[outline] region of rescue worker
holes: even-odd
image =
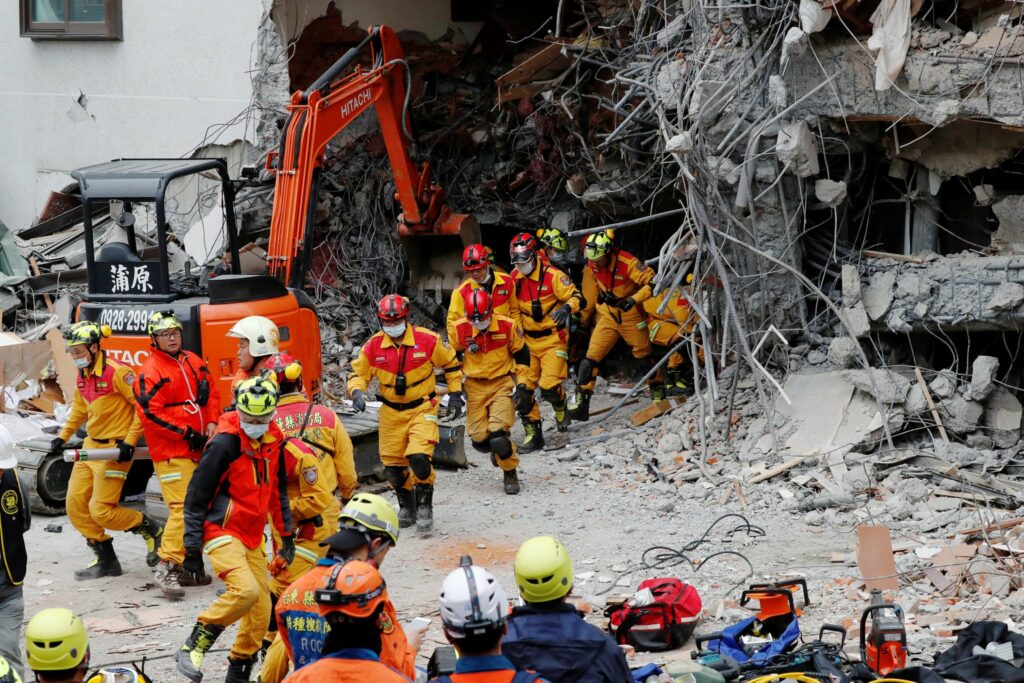
[[[22,678],[18,671],[2,656],[0,656],[0,683],[22,683]],[[18,634],[16,629],[14,636],[17,638]]]
[[[21,627],[24,621],[24,581],[27,571],[28,556],[24,534],[30,529],[32,517],[29,498],[17,470],[18,460],[14,452],[14,441],[6,427],[0,426],[0,507],[4,513],[0,517],[0,657],[7,661],[17,675],[24,675],[24,670],[19,641]]]
[[[354,408],[361,412],[367,408],[364,393],[371,379],[377,377],[379,384],[378,400],[384,403],[379,412],[380,454],[388,482],[395,490],[400,507],[399,521],[402,528],[416,524],[418,530],[427,531],[433,527],[432,499],[435,476],[431,461],[434,448],[439,438],[434,369],[442,368],[448,384],[449,394],[446,418],[459,416],[463,403],[461,392],[461,368],[449,343],[432,331],[408,324],[408,301],[399,295],[389,294],[378,303],[378,316],[383,329],[368,340],[353,363],[347,387]]]
[[[151,351],[140,367],[135,390],[136,405],[168,514],[158,551],[159,561],[155,569],[156,581],[166,597],[177,600],[185,596],[182,586],[207,585],[213,580],[202,572],[186,575],[181,569],[184,559],[183,536],[184,532],[183,511],[187,489],[208,438],[214,434],[221,411],[219,392],[207,367],[201,358],[182,347],[182,324],[172,311],[156,311],[149,317],[148,330],[152,343]]]
[[[454,674],[430,679],[439,683],[519,683],[546,682],[538,675],[517,670],[516,666],[502,654],[502,640],[507,631],[508,601],[500,584],[490,571],[472,564],[471,559],[467,556],[462,558],[459,568],[449,574],[442,585],[440,600],[440,615],[445,637],[456,650],[458,657]]]
[[[570,414],[574,420],[585,421],[589,419],[589,406],[599,365],[621,338],[629,345],[635,358],[650,360],[652,348],[643,307],[638,305],[650,298],[652,294],[650,283],[655,273],[639,259],[625,251],[614,247],[612,240],[606,232],[598,232],[588,236],[584,244],[584,256],[588,261],[583,276],[583,295],[587,302],[582,315],[582,321],[585,326],[596,316],[586,355],[579,365],[576,389]],[[652,396],[657,400],[661,384],[653,383]]]
[[[517,386],[515,397],[517,410],[523,421],[525,436],[521,452],[531,452],[543,449],[544,441],[539,408],[533,392],[539,386],[543,398],[552,404],[558,431],[566,431],[569,423],[565,393],[560,383],[567,377],[567,326],[571,316],[580,311],[583,302],[579,292],[568,276],[539,257],[537,240],[529,233],[520,233],[511,242],[510,257],[515,270],[513,277],[520,314],[519,320],[524,332],[531,357],[530,375],[524,386]]]
[[[60,454],[65,444],[84,423],[88,432],[83,447],[90,449],[117,447],[119,455],[116,461],[87,461],[74,463],[68,484],[66,506],[70,522],[82,534],[96,558],[88,567],[74,571],[75,579],[83,580],[122,575],[122,570],[107,530],[129,531],[143,537],[147,547],[146,564],[153,568],[159,561],[158,550],[164,528],[142,513],[120,505],[122,489],[131,466],[135,448],[143,433],[133,391],[136,377],[131,368],[107,357],[100,344],[102,338],[110,336],[110,328],[91,321],[81,321],[74,324],[65,336],[66,349],[77,367],[76,386],[68,417],[58,436],[51,442],[51,453]]]
[[[572,264],[570,260],[569,240],[565,232],[557,228],[539,228],[537,232],[537,238],[543,246],[540,253],[544,254],[550,264],[571,275],[569,271]]]
[[[565,601],[572,589],[573,565],[567,550],[555,539],[547,535],[528,539],[518,550],[514,563],[514,574],[523,605],[514,608],[508,622],[508,632],[503,642],[503,652],[518,668],[536,671],[553,683],[618,683],[633,680],[623,652],[611,637],[600,629],[584,621],[582,614]]]
[[[242,381],[258,374],[261,366],[269,356],[279,352],[279,330],[274,322],[263,316],[248,316],[241,319],[232,327],[227,336],[238,339],[237,356],[238,368],[232,380],[232,388],[236,386]]]
[[[519,313],[511,276],[507,274],[496,271],[492,265],[485,248],[479,244],[471,244],[463,250],[463,265],[467,278],[452,294],[448,311],[446,328],[449,340],[455,339],[455,326],[458,321],[466,316],[470,295],[475,291],[482,290],[487,292],[491,300],[493,309],[499,314],[518,322]]]
[[[270,615],[270,599],[263,536],[269,514],[280,540],[274,563],[287,567],[296,557],[285,470],[288,458],[302,459],[296,440],[287,440],[273,420],[278,398],[277,387],[270,378],[253,377],[236,386],[234,394],[236,410],[223,414],[189,485],[185,505],[185,574],[203,574],[202,552],[207,553],[215,573],[226,583],[226,590],[200,615],[177,655],[177,670],[192,681],[202,681],[201,665],[205,655],[226,627],[240,621],[238,633],[229,653],[226,683],[244,683],[249,680],[255,656],[261,646]]]
[[[503,471],[505,494],[516,495],[520,490],[517,472],[518,461],[510,430],[514,420],[515,408],[512,396],[515,387],[521,387],[520,392],[525,391],[529,377],[530,355],[523,338],[522,329],[516,321],[493,311],[491,298],[484,289],[478,288],[471,292],[466,305],[465,316],[456,322],[451,339],[452,346],[457,351],[464,352],[463,370],[464,376],[463,385],[467,399],[466,429],[474,448],[481,452],[490,454],[492,463]]]
[[[35,674],[39,683],[82,683],[89,669],[90,655],[89,637],[82,620],[67,608],[49,608],[38,612],[25,627],[25,649],[28,666]]]
[[[287,670],[287,661],[291,660],[297,670],[320,658],[324,638],[328,630],[313,598],[315,591],[323,587],[335,565],[355,560],[366,562],[379,569],[390,549],[396,545],[399,533],[398,518],[393,507],[381,497],[374,494],[357,493],[342,511],[339,531],[327,540],[328,555],[311,571],[287,588],[275,608],[281,637],[268,651],[261,677],[263,683],[277,683]],[[378,621],[382,640],[381,661],[412,679],[416,676],[415,661],[417,652],[425,635],[425,630],[406,630],[399,621],[394,607],[388,599]],[[278,659],[284,659],[283,668]]]
[[[383,644],[379,623],[388,599],[386,585],[378,570],[368,563],[360,561],[334,564],[324,584],[313,593],[321,615],[327,623],[328,631],[323,641],[322,657],[315,662],[298,670],[286,679],[291,683],[399,683],[413,680],[380,661]]]
[[[351,498],[358,484],[354,461],[354,451],[351,439],[337,414],[325,406],[311,403],[304,394],[301,363],[288,352],[281,352],[267,358],[263,365],[263,369],[273,374],[278,385],[280,396],[274,420],[287,438],[298,438],[329,458],[333,462],[341,504]]]
[[[699,322],[699,317],[689,304],[689,287],[668,290],[647,300],[643,304],[648,320],[649,337],[653,345],[666,349],[676,346],[683,337],[693,334]],[[668,359],[665,371],[665,385],[669,393],[692,394],[693,390],[687,383],[683,375],[683,369],[687,364],[686,358],[681,352],[673,352]],[[662,303],[666,298],[668,302],[663,312],[659,312]],[[659,400],[655,394],[655,387],[652,386],[652,399]],[[703,360],[703,350],[699,349],[698,358]],[[687,278],[692,279],[692,275]]]

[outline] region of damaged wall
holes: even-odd
[[[185,0],[175,3],[124,3],[124,41],[36,41],[19,36],[18,3],[6,3],[0,14],[0,51],[7,65],[0,72],[0,149],[4,149],[4,163],[0,169],[0,220],[15,232],[31,224],[50,191],[60,189],[72,182],[68,172],[78,167],[121,157],[161,156],[178,157],[213,141],[225,143],[255,135],[246,117],[253,94],[252,47],[264,10],[263,2],[214,3],[203,0]]]
[[[438,39],[451,30],[465,42],[472,42],[482,23],[478,21],[452,21],[452,0],[274,0],[274,19],[282,36],[289,41],[297,39],[303,29],[316,19],[325,15],[332,4],[340,11],[344,27],[357,24],[365,29],[373,24],[386,24],[397,31],[412,30],[422,32],[430,39]]]

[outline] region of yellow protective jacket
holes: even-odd
[[[530,359],[529,351],[526,346],[521,327],[511,319],[501,315],[492,315],[490,326],[484,331],[477,331],[469,320],[463,317],[454,327],[455,333],[450,340],[455,350],[465,352],[463,363],[463,372],[467,378],[482,379],[494,379],[514,374],[517,384],[526,383],[529,371]]]
[[[492,268],[492,279],[487,285],[480,285],[468,277],[452,294],[447,316],[446,328],[449,340],[454,338],[455,324],[466,315],[466,309],[471,293],[477,289],[485,289],[491,297],[493,313],[504,316],[518,322],[519,318],[519,311],[512,276],[506,273],[497,271]]]
[[[611,252],[609,262],[605,267],[599,268],[593,261],[589,261],[583,273],[582,287],[586,305],[581,317],[583,324],[587,326],[591,321],[596,310],[599,315],[609,315],[621,323],[621,310],[605,303],[598,303],[598,296],[603,293],[610,293],[618,299],[633,298],[638,307],[652,296],[652,289],[650,283],[656,273],[636,257],[622,250],[616,249]]]
[[[295,527],[297,540],[312,540],[316,527],[313,519],[321,515],[321,525],[332,523],[340,515],[340,507],[333,493],[337,486],[334,463],[330,457],[325,454],[317,452],[309,445],[294,439],[289,443],[297,447],[284,449],[284,467],[287,478],[287,488],[292,520]]]
[[[682,288],[675,288],[643,301],[643,308],[649,319],[649,328],[652,339],[656,336],[658,330],[663,323],[671,323],[679,326],[682,333],[688,333],[692,331],[699,321],[699,317],[689,304],[690,292]],[[663,312],[658,313],[661,304],[667,297],[668,303]]]
[[[537,336],[555,329],[556,325],[549,315],[561,305],[568,303],[573,314],[579,312],[581,305],[581,294],[569,277],[560,270],[538,258],[535,262],[535,267],[529,276],[524,276],[517,269],[512,275],[515,286],[518,306],[520,314],[519,321],[527,337]]]
[[[142,426],[139,414],[136,410],[134,393],[135,375],[131,368],[109,358],[101,351],[95,365],[90,370],[79,370],[76,382],[76,388],[67,421],[58,436],[65,441],[71,437],[84,422],[88,421],[87,430],[89,439],[99,442],[121,440],[130,445],[136,445],[142,436]]]
[[[353,364],[347,387],[349,395],[356,389],[365,391],[369,383],[376,376],[379,386],[377,398],[385,404],[393,407],[426,400],[435,395],[436,382],[434,373],[435,367],[444,371],[450,392],[460,392],[462,386],[461,367],[451,346],[437,334],[424,328],[408,325],[403,337],[396,341],[383,332],[376,333],[365,343]],[[400,377],[404,377],[405,391],[401,390]]]
[[[306,397],[300,393],[291,393],[280,398],[274,420],[288,438],[299,438],[330,458],[334,464],[336,480],[341,495],[344,500],[351,498],[355,491],[358,483],[354,460],[353,444],[344,426],[335,412],[325,406],[310,403]]]

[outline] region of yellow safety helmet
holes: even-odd
[[[277,406],[279,394],[278,384],[269,376],[261,374],[247,379],[239,383],[234,390],[234,396],[236,408],[247,415],[254,417],[263,417],[273,414]]]
[[[356,493],[346,504],[340,514],[339,522],[341,526],[353,526],[360,527],[366,530],[386,534],[391,540],[393,544],[397,544],[399,533],[399,525],[397,513],[392,505],[379,495],[368,493]]]
[[[97,323],[92,321],[81,321],[72,325],[65,336],[65,341],[67,346],[88,345],[99,343],[102,338],[110,337],[112,333],[111,328],[105,324],[101,326]]]
[[[0,656],[0,683],[22,683],[22,680],[19,674],[4,657]]]
[[[152,336],[163,331],[175,329],[183,329],[183,325],[172,310],[165,311],[157,311],[151,314],[148,323],[147,330],[149,335]]]
[[[569,248],[568,239],[565,233],[561,230],[557,228],[540,228],[537,232],[537,236],[541,243],[551,248],[561,251],[565,251]]]
[[[565,547],[557,540],[550,536],[538,536],[524,542],[518,551],[514,563],[514,573],[518,589],[523,600],[530,603],[543,603],[559,599],[567,595],[572,587],[574,574],[572,561]]]
[[[29,621],[25,631],[25,642],[28,666],[35,672],[63,671],[77,668],[81,665],[89,650],[88,635],[82,620],[67,608],[49,608],[39,612]]]
[[[584,255],[587,260],[597,260],[608,254],[613,249],[613,240],[605,231],[589,234],[584,244]]]

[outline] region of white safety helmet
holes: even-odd
[[[274,322],[263,316],[248,316],[238,321],[228,333],[228,337],[243,338],[249,340],[249,354],[256,358],[272,355],[278,353],[279,331]]]
[[[440,615],[444,629],[454,639],[489,633],[505,625],[509,609],[505,593],[493,574],[484,568],[472,565],[472,561],[467,555],[460,560],[460,567],[448,575],[443,583],[440,598]]]

